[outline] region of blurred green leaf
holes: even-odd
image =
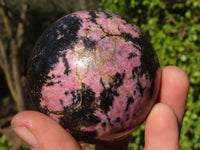
[[[9,150],[9,149],[12,145],[13,144],[9,141],[7,139],[4,135],[0,133],[0,150]]]

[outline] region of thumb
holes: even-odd
[[[14,117],[11,122],[13,129],[26,143],[30,145],[31,149],[32,150],[56,150],[54,149],[61,150],[81,150],[79,143],[67,132],[57,123],[49,117],[39,112],[33,111],[25,111],[19,113],[15,116]]]

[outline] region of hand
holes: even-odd
[[[159,100],[160,103],[157,103],[153,108],[148,117],[146,121],[145,128],[145,150],[178,150],[179,148],[179,132],[182,124],[182,120],[184,115],[187,98],[189,87],[189,83],[188,78],[185,72],[181,69],[177,67],[170,66],[165,68],[164,68],[162,72],[161,87],[160,91]]]
[[[145,128],[145,150],[170,150],[178,150],[179,144],[179,133],[182,122],[183,117],[188,93],[189,83],[188,78],[184,71],[177,67],[169,66],[164,68],[162,72],[161,88],[159,98],[159,103],[155,104],[147,118]],[[11,123],[14,130],[25,142],[29,144],[32,150],[72,150],[81,150],[79,143],[56,122],[45,115],[39,112],[31,111],[26,111],[18,113],[13,119]],[[129,138],[127,138],[121,141],[111,142],[100,142],[96,144],[96,150],[105,150],[116,149],[123,150],[127,149]]]

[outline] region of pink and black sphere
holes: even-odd
[[[140,125],[144,121],[155,102],[158,94],[160,79],[160,72],[158,59],[151,44],[142,32],[140,28],[133,24],[130,24],[116,15],[111,13],[94,11],[83,11],[70,14],[60,19],[53,24],[44,32],[35,45],[28,67],[28,77],[31,99],[38,110],[46,114],[56,121],[79,141],[94,142],[97,140],[115,140],[123,137],[130,133]]]

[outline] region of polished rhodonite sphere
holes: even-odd
[[[78,140],[82,140],[88,142],[92,142],[98,140],[112,140],[120,138],[130,133],[144,121],[155,101],[159,90],[160,76],[159,64],[158,59],[149,40],[145,37],[140,28],[133,24],[129,24],[118,16],[107,12],[89,11],[83,11],[70,14],[60,19],[50,26],[42,35],[35,46],[28,66],[28,83],[32,101],[39,110],[54,119]]]

